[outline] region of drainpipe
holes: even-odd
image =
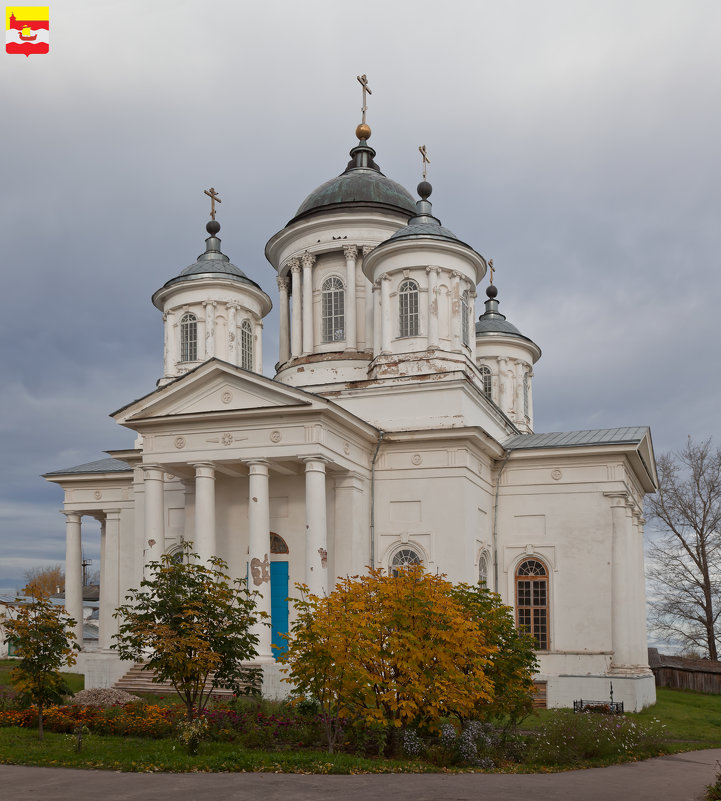
[[[493,523],[492,532],[493,560],[494,564],[494,592],[499,593],[499,585],[498,581],[499,577],[498,564],[497,526],[498,507],[498,503],[501,475],[511,454],[511,450],[505,450],[505,457],[496,475],[494,505]]]
[[[376,448],[371,465],[371,489],[370,493],[371,497],[370,510],[370,568],[375,567],[375,466],[381,444],[385,433],[380,429]]]

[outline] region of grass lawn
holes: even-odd
[[[10,659],[0,660],[0,686],[11,686],[10,673],[13,667],[17,664],[18,660]],[[64,676],[69,686],[72,693],[77,693],[84,688],[84,678],[83,674],[71,673],[65,673]]]

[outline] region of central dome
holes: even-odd
[[[345,171],[338,176],[324,183],[309,194],[300,206],[291,222],[314,213],[324,212],[343,208],[349,205],[371,205],[398,212],[409,218],[417,209],[414,199],[404,187],[384,175],[374,161],[375,151],[362,139],[358,146],[350,151],[351,159]]]

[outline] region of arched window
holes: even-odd
[[[180,324],[181,352],[181,362],[197,361],[198,356],[197,318],[193,313],[185,313],[181,319]]]
[[[484,585],[489,589],[490,560],[488,552],[484,551],[479,558],[478,579],[478,583]]]
[[[515,578],[516,590],[516,605],[517,625],[520,630],[525,630],[535,638],[539,650],[549,650],[548,613],[549,609],[548,600],[548,576],[546,568],[543,563],[536,559],[529,559],[522,562],[517,569]]]
[[[404,280],[399,287],[399,337],[419,336],[419,291],[418,286],[413,280]]]
[[[485,365],[481,365],[479,368],[482,384],[482,391],[490,400],[492,393],[492,376],[490,368]]]
[[[246,319],[241,323],[240,340],[240,352],[241,362],[240,366],[244,369],[251,371],[253,370],[253,342],[252,327],[250,321]]]
[[[394,555],[391,561],[390,572],[393,577],[397,576],[400,570],[414,565],[418,565],[422,564],[422,559],[415,549],[408,547],[404,547],[397,551]]]
[[[345,296],[343,282],[336,276],[331,276],[322,283],[321,311],[322,315],[322,342],[329,342],[341,341],[345,339],[344,324],[344,305]]]
[[[276,533],[271,531],[270,536],[271,554],[289,554],[289,549],[287,543],[281,536]]]
[[[469,293],[467,289],[462,293],[461,300],[461,313],[462,317],[461,324],[463,345],[470,346],[469,305]]]

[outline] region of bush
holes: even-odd
[[[535,738],[530,741],[528,758],[531,763],[557,765],[575,765],[591,760],[606,760],[625,756],[643,758],[657,755],[663,751],[663,726],[656,721],[649,724],[634,721],[624,716],[582,713],[575,713],[569,710],[559,710],[537,730]]]

